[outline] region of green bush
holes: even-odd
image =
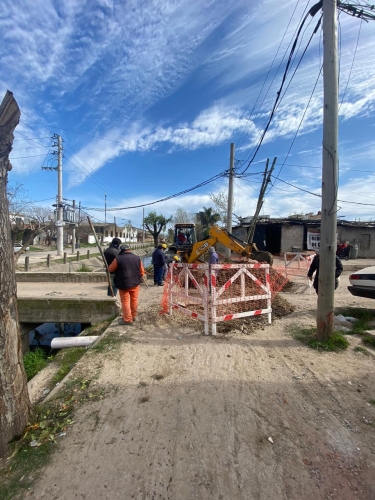
[[[77,272],[91,272],[92,270],[92,269],[84,264],[82,264],[77,270]]]
[[[36,348],[36,349],[28,352],[23,356],[24,365],[28,381],[30,380],[39,372],[49,364],[50,360],[44,350],[40,348]]]

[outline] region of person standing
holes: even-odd
[[[211,246],[211,247],[208,248],[209,256],[209,263],[210,265],[214,264],[218,264],[219,262],[219,258],[217,253],[216,252],[215,248]]]
[[[315,276],[313,282],[313,287],[318,295],[319,275],[319,269],[320,257],[318,252],[314,258],[311,264],[307,275],[310,281],[311,281],[315,271]],[[339,285],[339,278],[343,270],[343,266],[341,261],[336,254],[335,271],[335,289],[337,289]]]
[[[122,307],[122,311],[123,317],[120,319],[119,324],[130,325],[135,321],[138,309],[138,299],[140,288],[140,284],[145,271],[142,263],[140,257],[130,252],[130,245],[122,245],[120,248],[120,252],[110,265],[109,268],[110,273],[114,273],[114,281],[115,285],[119,290]]]
[[[112,239],[112,241],[109,246],[104,252],[104,256],[106,260],[108,267],[110,266],[114,259],[118,256],[119,252],[120,252],[119,247],[121,245],[121,241],[118,237]],[[117,294],[117,289],[114,283],[114,278],[115,274],[111,273],[110,275],[112,287],[114,295],[115,297]],[[108,296],[112,296],[111,291],[109,285],[108,287],[107,294]]]
[[[163,286],[162,280],[165,261],[165,256],[163,250],[163,245],[159,244],[157,248],[153,251],[152,258],[152,263],[154,267],[154,285]]]

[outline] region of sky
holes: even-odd
[[[63,198],[81,204],[94,220],[121,223],[130,220],[135,227],[142,227],[143,206],[145,215],[152,210],[167,217],[173,216],[179,207],[194,213],[211,206],[210,193],[228,193],[228,175],[176,197],[150,204],[192,188],[229,169],[230,143],[234,142],[236,172],[248,174],[234,178],[234,214],[244,217],[254,214],[266,160],[278,158],[261,213],[273,217],[287,217],[293,214],[317,213],[321,206],[323,80],[321,70],[323,55],[323,36],[320,28],[308,43],[320,16],[309,16],[303,28],[274,117],[255,156],[254,152],[267,122],[283,77],[291,44],[302,19],[314,2],[291,0],[205,0],[201,1],[181,0],[116,0],[42,0],[2,0],[3,13],[0,17],[0,97],[12,90],[21,110],[21,120],[16,130],[11,158],[13,169],[9,175],[9,185],[22,184],[39,206],[52,206],[57,192],[57,172],[41,167],[56,167],[52,135],[62,135],[64,148],[63,169]],[[339,167],[338,216],[350,220],[375,220],[375,128],[375,21],[365,22],[341,12],[338,18],[339,50]]]

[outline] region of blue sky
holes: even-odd
[[[57,172],[42,171],[41,166],[55,166],[51,137],[52,133],[61,134],[64,140],[63,197],[81,202],[84,207],[103,208],[106,193],[108,208],[140,205],[164,198],[197,185],[228,168],[230,143],[235,142],[237,166],[247,165],[272,108],[285,66],[282,60],[306,9],[316,2],[267,0],[205,0],[89,1],[75,0],[38,2],[2,0],[3,11],[8,14],[0,17],[1,55],[0,95],[8,89],[14,93],[22,112],[20,125],[16,129],[10,183],[22,183],[36,201],[56,197]],[[318,212],[321,198],[296,189],[285,182],[316,194],[320,194],[322,125],[322,76],[312,94],[322,61],[323,41],[320,29],[313,39],[280,104],[256,158],[247,171],[249,177],[234,179],[234,213],[244,216],[254,213],[266,157],[279,159],[274,173],[279,175],[266,199],[262,213],[277,217],[298,213]],[[349,219],[371,220],[375,218],[375,207],[345,203],[350,202],[375,203],[374,131],[375,101],[375,22],[365,23],[342,12],[339,17],[340,53],[340,158],[339,215]],[[223,178],[177,198],[145,207],[145,214],[151,209],[170,217],[180,207],[194,213],[211,204],[209,193],[227,192],[227,178]],[[107,211],[107,221],[129,219],[137,226],[141,225],[142,209]],[[316,16],[306,24],[288,82],[317,22]],[[104,212],[88,210],[95,217],[104,221]]]

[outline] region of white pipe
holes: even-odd
[[[69,347],[83,347],[88,346],[94,343],[100,336],[80,336],[76,337],[57,337],[51,340],[51,349],[57,349]]]

